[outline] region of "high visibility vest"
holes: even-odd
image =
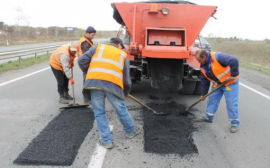
[[[55,69],[63,71],[62,64],[60,59],[60,55],[63,54],[64,54],[68,55],[70,59],[69,61],[69,65],[73,65],[73,62],[75,58],[75,56],[70,56],[69,49],[70,46],[66,44],[67,45],[64,45],[58,48],[51,54],[50,59],[50,65]]]
[[[94,79],[107,81],[113,83],[117,85],[123,90],[124,90],[123,83],[123,72],[124,62],[126,58],[127,54],[123,51],[119,49],[114,46],[102,44],[98,44],[95,54],[92,57],[85,80]]]
[[[83,53],[83,52],[81,48],[82,43],[86,41],[86,42],[90,44],[91,48],[93,45],[84,35],[83,38],[82,36],[79,42],[78,49],[78,59]]]
[[[221,83],[225,81],[225,80],[231,76],[231,69],[229,65],[225,67],[224,67],[218,62],[216,58],[216,54],[219,54],[215,52],[211,52],[210,54],[212,59],[211,64],[211,68],[215,76]],[[201,68],[201,71],[204,76],[211,82],[213,83],[213,87],[214,87],[218,84],[215,81],[207,76],[205,71],[204,68]],[[227,86],[237,81],[239,75],[238,75],[235,80],[230,81],[225,84],[225,86]]]

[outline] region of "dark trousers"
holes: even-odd
[[[58,88],[58,92],[61,96],[62,95],[69,90],[68,88],[69,82],[69,80],[66,76],[61,70],[57,70],[55,69],[51,66],[52,71],[57,81]]]
[[[91,97],[90,98],[88,98],[83,95],[83,98],[84,98],[84,102],[88,102],[89,103],[89,101],[91,101]],[[83,84],[84,84],[85,81],[85,78],[86,78],[86,73],[83,72]],[[84,85],[83,85],[84,86]]]

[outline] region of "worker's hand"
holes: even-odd
[[[70,78],[69,81],[72,86],[74,83],[74,79],[72,78]]]
[[[206,97],[202,96],[200,98],[202,101],[206,99],[204,98]]]
[[[74,64],[72,62],[69,66],[69,68],[73,68],[74,66]]]
[[[238,77],[234,77],[230,76],[229,79],[231,81],[236,79]]]
[[[129,96],[129,95],[128,93],[127,95],[124,96],[128,98]]]

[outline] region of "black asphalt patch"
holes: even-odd
[[[162,116],[156,115],[152,115],[154,114],[144,108],[143,112],[144,128],[144,139],[145,141],[144,146],[145,152],[149,153],[168,154],[178,154],[181,156],[198,153],[197,146],[193,143],[192,134],[196,129],[192,121],[194,116],[190,115],[180,115],[178,112],[185,111],[186,107],[184,105],[178,104],[170,99],[166,98],[156,99],[154,100],[171,100],[169,101],[157,101],[147,104],[152,108],[158,112],[172,113],[169,115]]]
[[[89,132],[93,128],[94,116],[92,110],[89,108],[76,108],[64,110],[47,125],[40,133],[37,137],[33,139],[26,149],[22,152],[14,162],[15,164],[24,165],[49,165],[68,166],[72,164],[75,158],[82,143]]]

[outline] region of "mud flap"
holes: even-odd
[[[151,86],[157,89],[175,91],[179,91],[182,86],[182,70],[183,60],[175,59],[149,59],[150,66],[151,72]]]

